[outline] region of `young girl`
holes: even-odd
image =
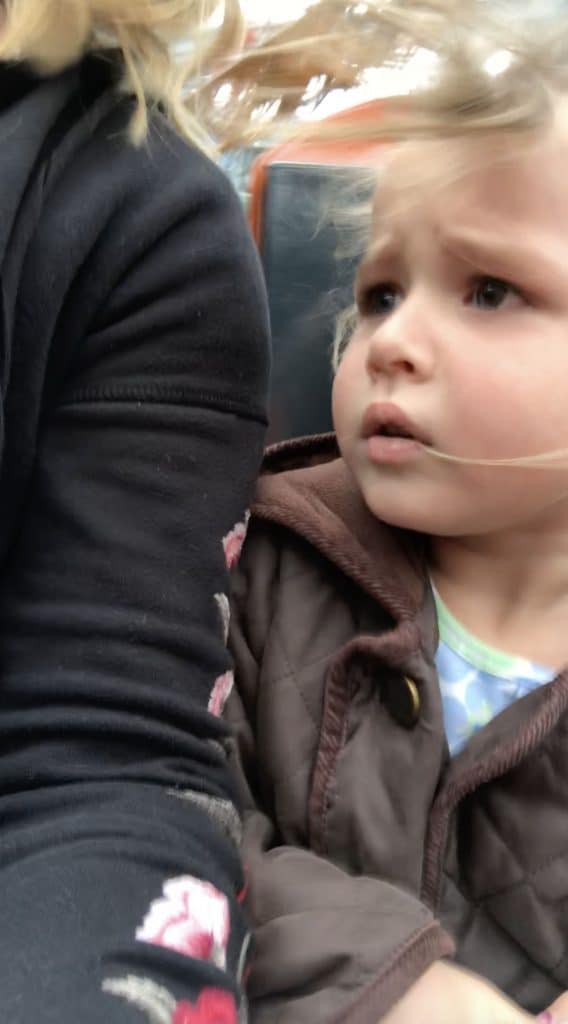
[[[4,0],[0,25],[0,553],[0,1017],[7,1024],[235,1024],[246,958],[247,932],[238,896],[242,889],[232,785],[220,741],[227,731],[215,716],[229,671],[218,596],[227,590],[227,557],[258,467],[264,437],[268,336],[265,301],[258,263],[238,201],[224,177],[199,149],[208,134],[189,90],[200,65],[234,47],[241,33],[237,2],[228,2],[214,32],[209,19],[219,4],[197,0]]]
[[[409,138],[387,152],[375,199],[370,242],[356,278],[357,323],[339,352],[332,403],[336,435],[284,444],[268,454],[255,499],[247,542],[235,577],[231,635],[237,685],[226,712],[236,731],[234,762],[245,804],[244,856],[248,869],[248,907],[255,926],[255,953],[249,986],[253,1024],[521,1024],[542,1013],[542,1021],[568,1021],[568,749],[568,419],[568,104],[563,82],[566,25],[554,23],[547,50],[533,25],[524,36],[494,21],[485,3],[421,3],[412,41],[427,41],[440,57],[434,80],[425,91],[385,109],[384,132]],[[384,5],[384,21],[411,33],[405,4]]]

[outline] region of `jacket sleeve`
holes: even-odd
[[[268,360],[268,331],[265,298],[255,251],[236,197],[220,173],[199,155],[192,155],[158,125],[144,155],[117,141],[117,132],[105,126],[110,151],[98,174],[89,175],[94,153],[84,148],[79,182],[63,173],[51,187],[49,210],[66,209],[57,221],[59,251],[84,244],[78,226],[97,200],[97,183],[114,175],[126,180],[119,202],[107,210],[89,257],[69,289],[59,317],[33,472],[15,539],[3,569],[0,594],[1,734],[0,974],[4,1020],[17,1024],[39,1019],[45,1024],[155,1024],[182,1024],[191,1020],[235,1024],[248,935],[238,897],[242,886],[234,794],[223,746],[226,728],[218,716],[231,683],[231,665],[226,646],[228,567],[242,538],[246,507],[263,448]],[[40,303],[48,310],[47,275],[37,243],[37,288],[26,315],[42,329]],[[77,325],[89,308],[89,328],[80,336]],[[80,179],[91,181],[92,198],[80,186]],[[56,252],[48,264],[56,280]]]
[[[308,830],[299,825],[297,843],[283,842],[282,833],[295,827],[278,821],[270,788],[270,748],[256,717],[260,706],[266,716],[271,682],[265,663],[265,651],[278,641],[269,633],[272,610],[278,605],[278,569],[276,555],[272,572],[256,571],[267,555],[265,537],[256,548],[254,534],[234,577],[230,645],[235,660],[236,686],[225,713],[233,728],[232,759],[244,809],[243,857],[247,876],[247,904],[254,930],[254,952],[248,990],[252,1024],[355,1024],[376,1024],[432,962],[453,952],[453,943],[427,908],[409,893],[375,877],[353,876],[309,848]],[[298,766],[289,765],[291,779]]]

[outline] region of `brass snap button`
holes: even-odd
[[[419,689],[415,681],[408,675],[403,677],[392,675],[383,687],[383,700],[390,714],[397,723],[404,728],[411,729],[415,726],[419,718],[421,706],[421,701]]]
[[[408,720],[403,723],[410,728],[416,724],[419,718],[421,705],[420,693],[417,685],[412,678],[405,676],[403,679],[407,697],[407,708],[405,708],[405,718]]]

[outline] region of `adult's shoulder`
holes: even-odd
[[[63,169],[67,177],[80,175],[84,190],[118,196],[122,206],[136,205],[153,197],[163,196],[162,210],[168,200],[174,203],[178,195],[189,212],[203,205],[221,207],[225,215],[243,227],[243,216],[238,198],[226,176],[199,148],[180,135],[159,108],[150,104],[148,135],[141,145],[133,145],[128,131],[135,107],[135,99],[121,92],[115,59],[92,54],[68,74],[68,104],[55,131],[47,181],[49,185]]]
[[[142,373],[162,388],[176,386],[208,400],[211,395],[225,408],[245,409],[263,418],[267,368],[268,328],[266,298],[257,255],[237,196],[218,166],[177,134],[160,110],[152,110],[147,141],[135,147],[128,134],[135,101],[119,91],[113,65],[92,56],[62,75],[32,83],[4,112],[4,127],[10,128],[13,181],[2,175],[4,189],[0,204],[11,216],[0,219],[0,237],[5,227],[3,286],[10,337],[6,342],[22,351],[22,366],[31,360],[49,370],[58,393],[70,377],[91,389],[108,378],[112,353],[113,387],[124,374],[116,353],[136,350]]]
[[[111,56],[92,55],[56,77],[41,78],[25,68],[0,64],[0,135],[3,140],[0,163],[3,186],[0,203],[0,258],[8,246],[19,243],[12,235],[13,227],[28,243],[36,226],[41,230],[43,246],[49,241],[49,230],[66,235],[73,227],[82,240],[92,240],[94,226],[106,231],[110,218],[120,232],[120,220],[133,211],[138,215],[137,235],[143,245],[152,244],[157,219],[166,231],[168,223],[195,217],[199,212],[222,219],[224,229],[235,234],[231,241],[251,255],[252,249],[237,196],[222,171],[196,147],[180,137],[159,109],[151,109],[148,137],[142,145],[134,146],[128,134],[136,100],[120,91],[118,62]]]

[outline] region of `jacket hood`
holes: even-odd
[[[389,611],[395,620],[412,620],[423,602],[427,579],[424,538],[417,534],[395,528],[377,519],[367,508],[347,466],[341,457],[334,434],[324,434],[281,443],[267,449],[252,508],[253,516],[288,528],[307,540]]]

